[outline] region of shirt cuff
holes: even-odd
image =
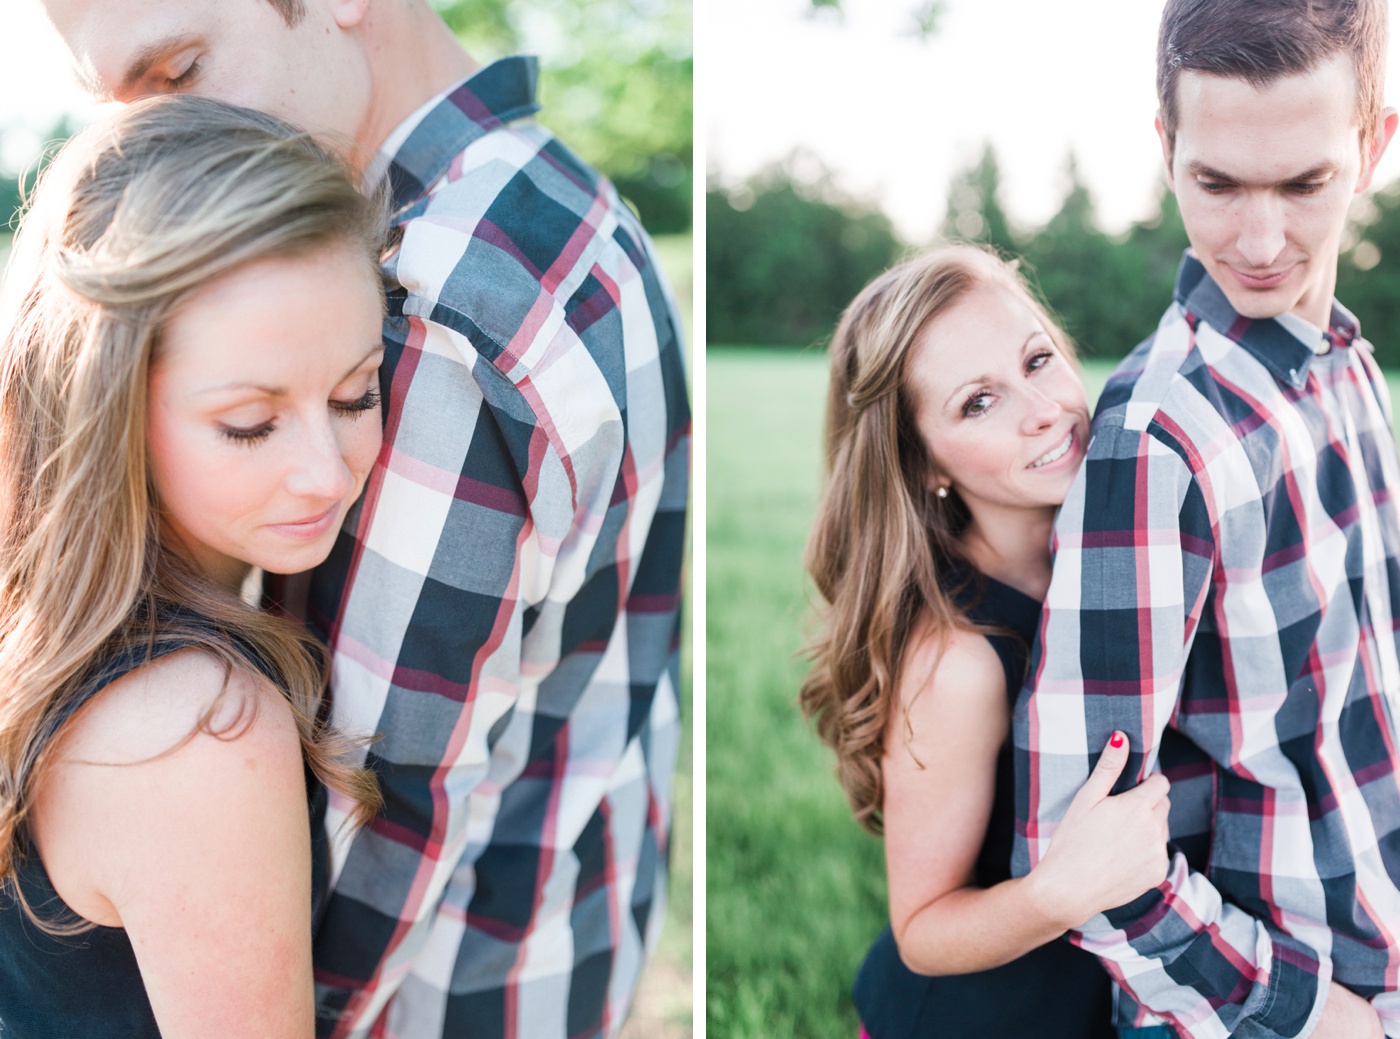
[[[1331,959],[1320,959],[1315,951],[1270,923],[1261,921],[1271,943],[1271,965],[1267,985],[1256,985],[1244,1005],[1242,1014],[1231,1031],[1232,1039],[1300,1039],[1311,1034],[1321,1018],[1332,974]]]

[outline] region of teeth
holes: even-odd
[[[1037,468],[1053,462],[1064,456],[1068,451],[1072,442],[1073,434],[1071,431],[1057,447],[1048,452],[1029,466],[1031,468]]]

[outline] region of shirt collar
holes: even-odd
[[[1280,381],[1299,389],[1305,384],[1309,366],[1316,355],[1327,352],[1333,347],[1346,348],[1359,337],[1359,324],[1354,316],[1334,300],[1327,331],[1295,315],[1286,314],[1274,319],[1249,319],[1239,315],[1197,257],[1189,249],[1183,256],[1177,275],[1175,299],[1187,312],[1201,319],[1249,352]]]
[[[396,223],[404,209],[420,199],[463,149],[489,132],[510,121],[534,115],[540,108],[535,96],[538,71],[537,59],[532,56],[511,56],[488,65],[421,106],[390,134],[366,171],[366,180],[376,184],[387,176]]]

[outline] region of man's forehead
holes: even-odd
[[[1229,163],[1243,163],[1284,176],[1297,176],[1310,168],[1338,162],[1343,154],[1354,149],[1359,132],[1354,78],[1348,65],[1343,69],[1320,67],[1308,73],[1278,78],[1266,84],[1254,84],[1240,77],[1219,76],[1195,72],[1183,73],[1178,86],[1175,150],[1179,159],[1222,168]]]
[[[97,96],[109,96],[119,91],[127,81],[149,69],[151,63],[162,55],[196,40],[200,36],[202,4],[195,2],[140,3],[133,0],[45,0],[45,7],[52,23],[66,44],[73,59],[74,73],[85,90]]]
[[[1353,110],[1360,96],[1354,66],[1347,55],[1336,54],[1308,70],[1261,79],[1189,69],[1181,70],[1175,85],[1177,107],[1185,114],[1187,109],[1206,107],[1215,112],[1228,108],[1253,107],[1257,117],[1272,108],[1295,109],[1301,103],[1330,105],[1340,110]]]

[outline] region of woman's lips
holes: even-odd
[[[313,540],[325,534],[334,524],[339,515],[341,503],[337,501],[321,513],[297,520],[267,525],[270,529],[284,536],[300,539]]]
[[[1059,468],[1062,464],[1077,464],[1079,456],[1082,452],[1082,439],[1078,427],[1074,427],[1052,448],[1045,452],[1025,468],[1034,471]]]

